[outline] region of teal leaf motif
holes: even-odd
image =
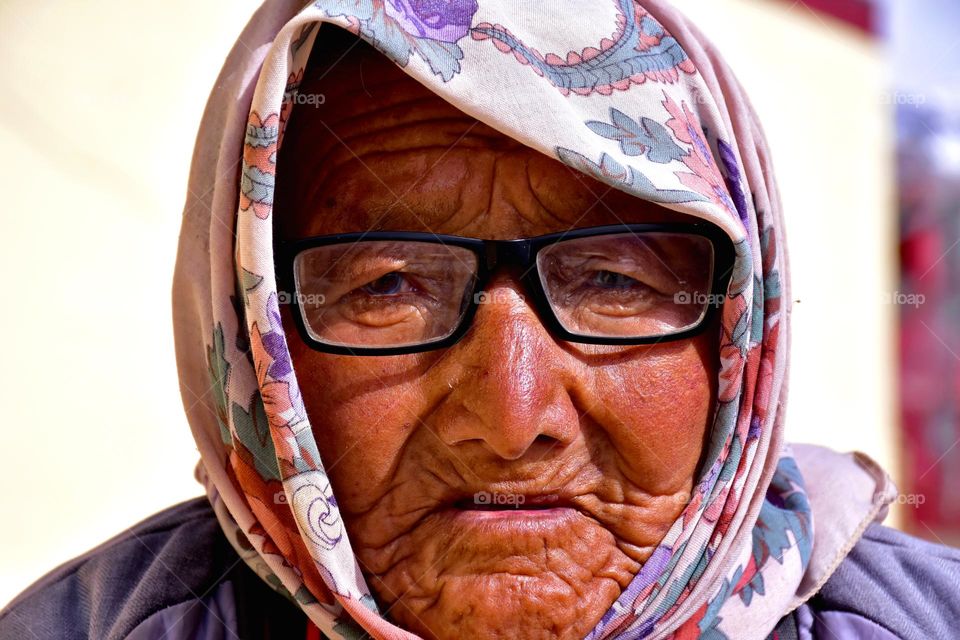
[[[354,16],[360,20],[366,20],[370,18],[373,12],[373,3],[369,0],[319,0],[313,4],[318,8],[326,12],[328,16],[332,17],[347,16]]]
[[[377,48],[401,66],[406,67],[409,62],[411,48],[410,36],[402,29],[398,23],[387,15],[384,5],[382,5],[371,10],[369,17],[360,22],[360,32],[366,38]]]
[[[586,126],[599,136],[619,142],[621,150],[627,156],[646,156],[650,161],[660,164],[665,164],[679,159],[686,153],[674,140],[672,134],[665,126],[647,117],[642,117],[638,123],[618,109],[610,108],[611,124],[600,121],[587,121]]]
[[[333,628],[336,633],[346,640],[364,640],[370,637],[360,626],[344,614],[344,617],[337,618]]]
[[[251,272],[246,269],[241,267],[240,272],[240,286],[243,292],[245,302],[249,305],[249,293],[258,287],[264,280],[263,276]]]
[[[745,353],[748,338],[749,338],[748,330],[752,328],[748,320],[749,313],[743,312],[740,316],[735,324],[731,333],[731,343],[739,348],[741,353]]]
[[[786,553],[795,546],[800,556],[802,568],[808,565],[811,551],[810,528],[811,509],[805,491],[802,477],[794,459],[786,456],[779,461],[752,533],[753,543],[752,555],[757,571],[739,594],[743,602],[749,606],[754,594],[761,596],[766,594],[762,571],[771,558],[779,564],[783,564]]]
[[[281,480],[278,463],[267,417],[265,411],[264,404],[259,391],[255,391],[251,396],[249,409],[245,409],[236,402],[232,402],[232,418],[234,428],[240,441],[250,452],[254,459],[255,468],[260,476],[266,480]]]
[[[764,277],[764,300],[779,298],[782,294],[782,288],[779,273],[776,268],[772,268],[769,273]],[[766,226],[761,235],[761,251],[762,255],[768,255],[773,234],[773,226]]]
[[[603,154],[599,164],[589,159],[584,155],[572,150],[561,147],[557,147],[556,151],[559,159],[571,167],[587,174],[592,175],[606,182],[607,180],[607,172],[612,168],[620,166],[614,161],[606,161],[606,170],[603,168],[604,158],[608,158],[607,154]],[[622,166],[620,171],[614,171],[615,174],[622,174],[616,176],[616,179],[623,181]]]
[[[335,620],[334,627],[334,631],[347,640],[361,640],[370,637],[360,626],[347,615],[344,614]],[[359,599],[359,603],[375,613],[380,614],[375,602],[371,595],[365,594]]]
[[[275,175],[261,171],[258,167],[244,164],[241,180],[241,191],[245,195],[252,201],[257,202],[272,203],[273,199],[275,182]]]
[[[742,454],[743,448],[741,440],[735,434],[731,439],[730,448],[726,460],[719,473],[717,482],[722,485],[730,483],[734,477]],[[717,495],[720,493],[715,491]]]
[[[764,299],[766,300],[779,298],[782,294],[782,290],[781,283],[778,271],[774,268],[770,273],[764,282]]]
[[[254,148],[263,148],[268,147],[276,142],[278,138],[279,128],[277,125],[265,126],[262,125],[248,124],[246,129],[245,144]]]
[[[430,33],[409,24],[405,27],[403,21],[410,17],[405,10],[394,5],[392,10],[404,15],[399,19],[389,11],[386,3],[369,0],[319,0],[313,4],[333,17],[345,16],[358,21],[359,34],[402,68],[409,64],[412,53],[417,53],[429,67],[434,74],[440,76],[445,83],[461,71],[460,62],[465,55],[456,41],[467,34],[469,26],[468,22],[463,23],[461,33],[432,37],[423,33]],[[456,38],[451,41],[444,37]],[[418,26],[429,26],[424,23]]]
[[[753,302],[751,336],[750,340],[752,344],[758,343],[763,339],[764,321],[764,288],[759,276],[755,275],[754,281]]]
[[[297,37],[291,44],[291,54],[295,56],[306,42],[313,31],[318,27],[318,23],[312,22],[302,28],[299,35]]]
[[[719,614],[723,605],[730,597],[734,586],[739,582],[743,572],[743,567],[739,566],[730,580],[725,579],[719,592],[710,600],[703,618],[698,625],[701,632],[699,639],[704,640],[729,640],[728,636],[717,628],[722,619]]]
[[[301,454],[294,457],[294,465],[298,472],[302,472],[314,470],[313,466],[309,465],[303,456],[308,456],[313,460],[315,465],[319,463],[320,456],[316,441],[312,433],[311,429],[306,428],[299,431],[295,436],[295,440],[298,446],[297,451]]]
[[[278,576],[271,571],[264,578],[267,583],[276,591],[285,598],[292,600],[293,598],[288,589],[283,585]]]
[[[752,252],[747,238],[743,238],[735,244],[735,259],[730,282],[728,286],[729,296],[734,297],[744,293],[752,280],[753,270],[753,261]]]
[[[703,459],[715,462],[720,455],[730,432],[735,426],[735,421],[739,410],[737,401],[719,402],[717,409],[707,455]]]
[[[360,603],[368,609],[374,612],[380,612],[373,597],[368,594],[363,594],[360,599]]]
[[[317,600],[313,594],[309,591],[305,585],[301,585],[294,596],[295,600],[301,604],[313,604],[317,602]]]
[[[559,159],[569,166],[610,185],[624,187],[631,193],[652,201],[662,203],[674,203],[700,201],[706,201],[705,197],[693,192],[684,190],[670,190],[657,188],[647,176],[631,167],[622,165],[608,154],[602,152],[599,164],[573,150],[558,146],[555,150]]]
[[[228,426],[225,422],[226,418],[227,395],[226,389],[231,366],[224,356],[224,339],[222,325],[219,321],[215,326],[212,338],[212,345],[207,347],[207,353],[208,373],[217,410],[216,415],[222,441],[227,445],[232,445],[232,438]]]
[[[455,43],[436,40],[428,38],[414,38],[415,48],[420,55],[427,63],[434,74],[440,76],[445,83],[461,71],[460,61],[463,57],[462,49]]]
[[[474,35],[497,42],[500,51],[509,52],[519,60],[528,65],[566,95],[571,91],[586,95],[601,88],[622,89],[626,87],[617,86],[621,81],[636,82],[635,78],[642,78],[640,82],[647,81],[673,83],[680,70],[691,73],[688,56],[674,37],[667,35],[661,26],[649,15],[637,21],[637,10],[632,0],[615,0],[621,26],[618,37],[598,55],[572,63],[550,63],[516,36],[501,26],[482,23],[470,29]]]

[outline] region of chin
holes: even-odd
[[[583,638],[599,621],[641,566],[620,550],[614,535],[592,518],[571,507],[560,506],[547,508],[500,510],[446,509],[430,515],[418,526],[388,546],[391,558],[400,558],[383,573],[369,576],[371,586],[391,618],[403,627],[427,638],[445,639],[450,638]],[[386,549],[371,550],[370,560],[376,565],[375,557]]]
[[[398,624],[424,637],[438,640],[508,638],[520,640],[531,639],[581,639],[592,629],[620,594],[621,588],[615,583],[580,585],[576,578],[568,578],[549,572],[531,575],[492,572],[460,577],[443,584],[436,600],[403,598],[392,606],[389,614]]]

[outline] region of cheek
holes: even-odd
[[[716,367],[708,339],[698,338],[664,352],[647,352],[640,358],[605,368],[596,375],[597,403],[604,408],[598,415],[600,424],[607,432],[621,460],[626,462],[625,472],[638,484],[655,493],[667,494],[684,488],[694,476],[707,433],[715,395]]]
[[[403,380],[417,381],[420,364],[416,356],[383,358],[342,356],[315,351],[301,341],[285,309],[282,314],[294,368],[321,457],[339,501],[348,513],[356,511],[384,492],[404,444],[417,425],[422,392],[417,384]]]

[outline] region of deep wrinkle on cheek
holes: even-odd
[[[610,366],[591,368],[594,398],[600,402],[595,411],[598,423],[612,440],[615,450],[622,453],[622,465],[635,484],[649,489],[653,494],[670,492],[690,478],[698,465],[690,462],[700,450],[709,429],[708,422],[715,396],[712,363],[705,355],[713,341],[706,334],[685,345],[680,343],[663,353],[650,349],[636,349],[635,357]]]

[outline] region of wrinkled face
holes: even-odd
[[[714,327],[693,339],[629,347],[574,344],[553,339],[527,301],[516,273],[497,273],[486,290],[500,293],[479,308],[470,331],[453,347],[418,354],[364,357],[320,353],[302,343],[287,304],[282,315],[306,408],[355,552],[380,604],[398,624],[427,638],[581,638],[595,625],[640,568],[686,504],[711,416],[717,365]],[[353,55],[302,92],[325,94],[325,104],[296,107],[278,161],[277,234],[284,239],[367,229],[414,230],[495,239],[526,237],[606,223],[691,220],[598,183],[466,116],[377,55]],[[484,491],[503,503],[493,510],[473,498]]]

